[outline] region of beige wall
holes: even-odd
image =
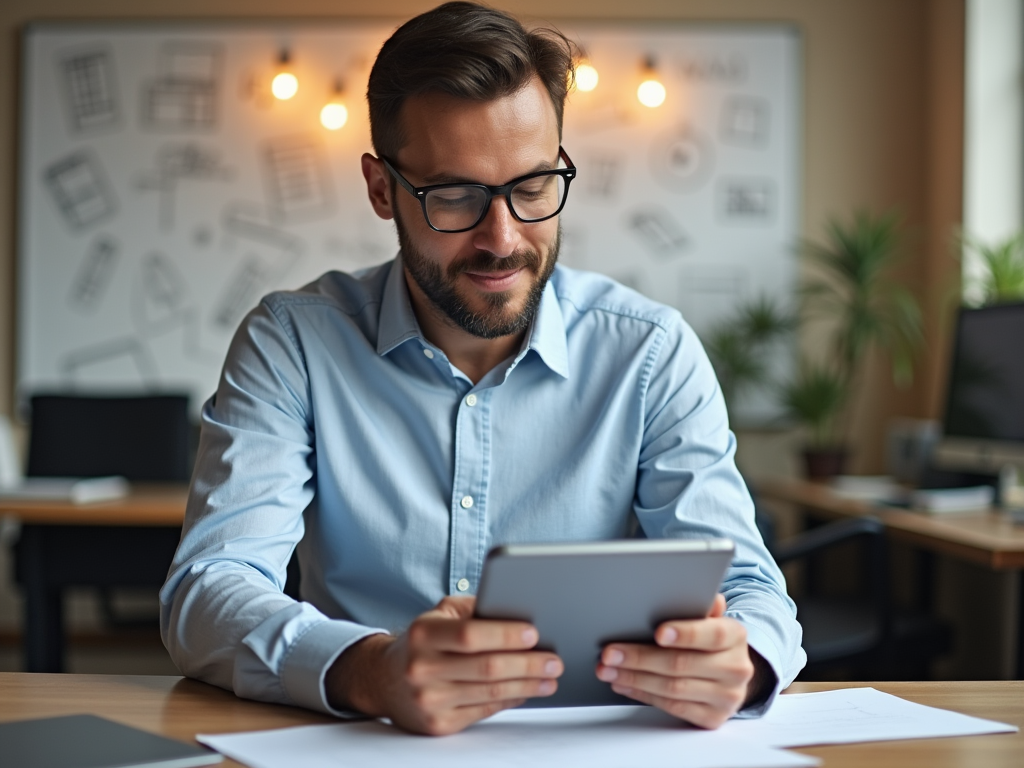
[[[859,207],[901,209],[913,235],[907,270],[928,309],[931,339],[939,338],[941,298],[954,276],[946,245],[952,226],[960,220],[962,135],[963,0],[631,0],[506,0],[501,7],[533,17],[710,20],[782,20],[796,23],[803,32],[805,57],[804,200],[805,234],[817,236],[826,215],[846,214]],[[16,130],[19,69],[19,29],[31,19],[189,18],[409,15],[435,4],[413,0],[174,0],[4,0],[0,5],[0,412],[11,413],[14,370]],[[932,345],[923,358],[925,373],[911,391],[897,392],[887,383],[886,371],[878,365],[863,392],[857,415],[857,469],[878,470],[886,421],[892,414],[919,416],[936,412],[941,395],[942,345]]]

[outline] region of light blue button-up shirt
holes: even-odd
[[[804,664],[800,629],[781,574],[755,529],[752,502],[733,461],[735,443],[715,375],[697,338],[677,312],[597,275],[556,267],[519,353],[473,384],[418,329],[399,260],[353,275],[331,272],[301,290],[271,294],[245,319],[232,342],[217,392],[203,407],[200,445],[181,542],[161,595],[163,640],[180,671],[250,698],[295,704],[330,713],[323,682],[328,668],[348,646],[376,631],[398,632],[446,595],[475,594],[486,552],[496,544],[619,539],[637,534],[653,538],[729,537],[737,547],[723,586],[729,614],[745,624],[749,644],[771,664],[783,688]],[[302,603],[283,595],[287,563],[297,546],[301,568]]]

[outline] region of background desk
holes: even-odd
[[[190,742],[196,733],[233,732],[332,722],[331,718],[295,708],[244,701],[216,687],[179,677],[15,674],[0,674],[0,721],[81,713],[89,713]],[[1024,733],[875,743],[801,749],[797,751],[821,757],[828,768],[927,766],[931,768],[1019,768],[1024,751]],[[1024,682],[989,681],[942,683],[871,683],[874,687],[923,704],[947,708],[1024,727]],[[850,686],[831,683],[796,683],[791,692],[809,692]],[[234,761],[226,760],[224,766],[239,766]]]
[[[63,668],[64,644],[63,619],[63,590],[73,585],[158,587],[162,585],[179,539],[185,511],[187,488],[181,485],[137,485],[126,498],[107,502],[79,505],[66,501],[0,500],[0,515],[11,515],[23,523],[17,550],[16,573],[25,590],[24,635],[25,667],[31,672],[60,672]]]
[[[881,519],[890,538],[907,543],[927,552],[944,555],[981,565],[992,570],[1017,572],[1020,579],[1024,580],[1024,526],[1014,524],[1003,514],[996,510],[935,515],[907,511],[839,497],[828,486],[799,480],[761,480],[755,485],[759,500],[791,503],[812,516],[832,519],[870,515]],[[1024,582],[1018,590],[1016,678],[1024,679]]]

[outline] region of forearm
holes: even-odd
[[[361,639],[342,652],[326,672],[324,685],[327,702],[331,708],[341,711],[353,711],[372,717],[381,717],[387,714],[383,694],[387,682],[384,678],[384,654],[396,638],[389,635],[378,634]]]

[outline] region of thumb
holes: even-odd
[[[719,593],[716,596],[712,606],[708,614],[708,618],[714,618],[721,617],[724,613],[726,609],[726,600],[723,594]]]
[[[433,610],[429,612],[439,618],[456,619],[468,619],[472,617],[475,607],[475,602],[476,598],[473,596],[446,596],[437,605]]]

